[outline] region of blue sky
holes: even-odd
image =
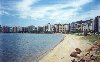
[[[100,16],[100,0],[0,0],[0,24],[2,25],[17,26],[24,26],[33,25],[38,26],[38,25],[42,26],[48,23],[54,24],[57,23],[69,23],[81,20],[85,20],[87,19],[94,18],[96,16]]]

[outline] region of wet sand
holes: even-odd
[[[84,51],[90,47],[91,46],[87,43],[89,42],[85,40],[81,40],[80,37],[82,36],[78,36],[69,34],[65,34],[65,38],[62,40],[60,44],[59,44],[52,50],[46,55],[37,62],[70,62],[72,61],[70,60],[74,58],[70,57],[70,53],[74,51],[75,48],[79,48],[83,51]]]

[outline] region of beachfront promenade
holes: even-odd
[[[38,61],[41,62],[71,62],[71,58],[72,59],[74,58],[70,57],[70,53],[74,51],[75,48],[79,48],[83,51],[84,51],[90,47],[91,46],[87,43],[89,42],[85,40],[81,40],[80,37],[82,36],[78,36],[69,34],[67,35],[66,33],[64,40],[59,44],[45,56]]]

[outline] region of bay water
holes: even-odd
[[[61,34],[36,34],[22,33],[0,33],[0,62],[37,62],[39,58],[43,56],[43,54],[44,54],[49,51],[53,48],[58,44],[60,43],[60,41],[65,37]]]

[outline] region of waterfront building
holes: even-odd
[[[37,31],[39,33],[43,33],[43,27],[38,26]]]
[[[31,25],[32,26],[28,26],[28,31],[29,33],[33,33],[34,29],[35,31],[35,26]]]
[[[13,26],[13,32],[16,33],[18,32],[17,29],[16,25],[14,28]]]
[[[93,24],[93,21],[90,21],[93,19],[89,20],[86,20],[83,26],[83,32],[87,31],[88,32],[93,31],[93,26],[92,28]]]
[[[100,34],[100,16],[98,16],[98,31]]]
[[[66,33],[69,33],[70,28],[70,24],[65,24],[64,27],[65,25],[65,29]]]
[[[22,27],[22,33],[26,32],[25,31],[25,27]]]
[[[18,29],[17,29],[19,33],[22,33],[22,27],[18,26]]]
[[[27,33],[28,31],[28,27],[22,27],[22,33]]]
[[[35,29],[34,28],[33,33],[38,33],[38,28],[36,26]]]
[[[65,33],[65,29],[64,24],[59,24],[59,33]]]
[[[55,33],[68,33],[69,29],[69,25],[67,24],[55,24],[54,27],[54,29],[53,29]]]
[[[80,20],[82,21],[77,21],[75,24],[75,28],[76,32],[81,32],[81,34],[84,30],[83,27],[86,22],[87,21],[84,21]]]
[[[52,33],[52,26],[49,22],[47,25],[43,26],[43,32],[46,33]]]
[[[96,16],[98,17],[95,17],[93,24],[94,22],[94,27],[93,25],[94,29],[94,32],[97,33],[100,31],[99,25],[100,27],[100,21],[99,23],[100,19],[100,16]]]
[[[56,30],[55,25],[52,25],[52,33],[56,33]]]
[[[54,24],[55,33],[59,33],[59,24]]]
[[[2,28],[2,32],[5,33],[9,33],[9,27],[7,26],[3,26]]]
[[[98,19],[99,18],[95,17],[94,24],[94,32],[98,32]]]
[[[43,32],[46,33],[47,26],[43,26]]]
[[[19,34],[22,30],[20,26],[17,27],[17,31]]]
[[[90,18],[89,25],[89,31],[92,32],[94,31],[93,25],[93,21],[95,20],[91,19]]]
[[[13,32],[13,28],[11,27],[9,27],[9,33],[12,33]]]
[[[48,33],[52,33],[52,26],[49,22],[45,27],[46,32]]]
[[[71,22],[73,23],[70,23],[70,32],[75,32],[76,30],[75,22]]]

